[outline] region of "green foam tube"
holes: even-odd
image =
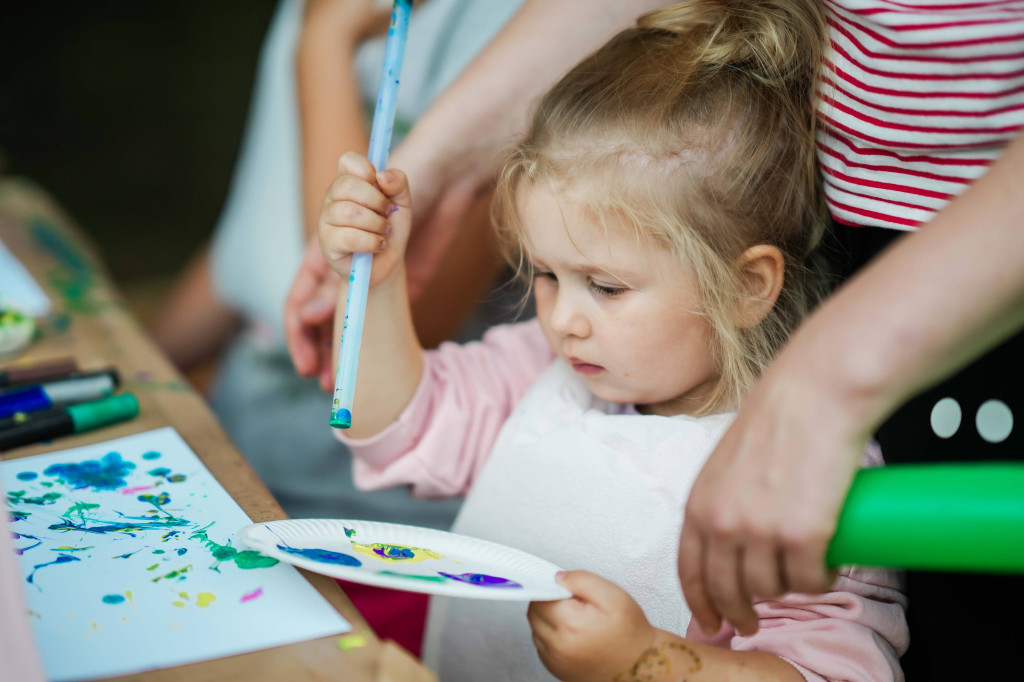
[[[898,465],[858,471],[850,488],[826,557],[830,566],[854,564],[916,570],[1005,573],[1024,573],[1024,463],[984,463],[966,464],[928,464]]]

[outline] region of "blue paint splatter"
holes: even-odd
[[[103,603],[111,605],[121,604],[125,601],[125,597],[121,595],[115,594],[105,595],[102,599]]]
[[[349,529],[351,528],[344,527],[344,531],[347,538],[351,538],[355,536],[357,532],[353,529]]]
[[[43,473],[48,476],[58,477],[74,489],[90,487],[97,491],[106,490],[114,490],[127,485],[126,477],[135,467],[134,463],[123,460],[118,452],[108,452],[101,461],[89,460],[79,463],[51,465],[45,469]]]
[[[39,569],[47,566],[63,564],[76,561],[81,561],[79,558],[65,554],[60,554],[54,561],[46,563],[35,565],[32,571],[27,578],[27,583],[34,583],[34,575]]]
[[[181,556],[188,552],[187,548],[179,548],[176,550],[177,556]]]
[[[402,560],[403,559],[411,559],[415,557],[415,552],[411,549],[406,547],[395,545],[383,545],[382,547],[373,547],[373,552],[378,555],[386,558]]]
[[[487,587],[512,588],[522,588],[521,584],[504,578],[482,574],[474,573],[451,574],[439,571],[439,574],[450,579],[469,584]]]
[[[25,472],[21,472],[16,475],[16,479],[23,481],[30,481],[36,479],[39,475],[35,472],[27,471]]]
[[[318,562],[348,566],[353,566],[357,567],[363,565],[360,561],[352,556],[337,552],[321,549],[314,548],[304,549],[294,548],[281,545],[276,545],[279,550]]]
[[[150,451],[142,454],[142,459],[149,460],[153,460],[157,459],[161,457],[161,453],[154,451]]]
[[[148,474],[152,476],[159,477],[164,477],[171,473],[171,469],[164,467],[160,467],[149,471]]]

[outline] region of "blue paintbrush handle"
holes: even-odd
[[[369,253],[355,253],[352,259],[342,335],[340,345],[330,424],[336,428],[350,428],[352,420],[352,409],[373,256]],[[412,4],[411,0],[395,0],[387,40],[378,96],[370,136],[369,159],[377,170],[385,169],[393,129],[396,107],[396,99]]]

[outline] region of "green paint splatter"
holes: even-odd
[[[85,512],[92,509],[96,509],[101,506],[98,504],[81,502],[73,505],[62,515],[65,517],[69,517],[76,514],[83,522],[85,519]]]
[[[185,574],[191,571],[193,567],[191,563],[181,568],[169,572],[161,576],[155,578],[150,581],[155,583],[161,580],[167,579],[184,578]]]
[[[25,497],[25,491],[23,491],[9,492],[7,496],[9,504],[16,504],[21,503],[39,505],[52,505],[64,495],[54,492],[48,492],[39,497]]]

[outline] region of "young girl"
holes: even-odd
[[[780,0],[756,3],[689,2],[647,15],[567,74],[541,101],[529,134],[506,161],[496,195],[496,217],[513,263],[532,278],[538,319],[494,329],[479,343],[423,353],[412,327],[402,261],[412,219],[408,185],[400,170],[377,172],[363,156],[346,154],[321,212],[320,241],[328,262],[344,275],[353,251],[375,252],[351,432],[338,432],[356,456],[356,482],[371,489],[406,484],[422,496],[467,495],[453,530],[523,549],[563,566],[586,568],[561,577],[575,599],[531,605],[528,622],[522,604],[434,599],[429,617],[425,658],[443,680],[551,680],[544,667],[563,680],[901,679],[897,658],[907,643],[903,603],[892,573],[847,569],[828,595],[800,595],[758,605],[762,630],[747,638],[727,628],[712,638],[688,629],[690,617],[675,574],[675,543],[689,486],[729,422],[740,399],[814,298],[815,280],[807,260],[822,231],[812,145],[811,85],[821,26],[814,4]]]

